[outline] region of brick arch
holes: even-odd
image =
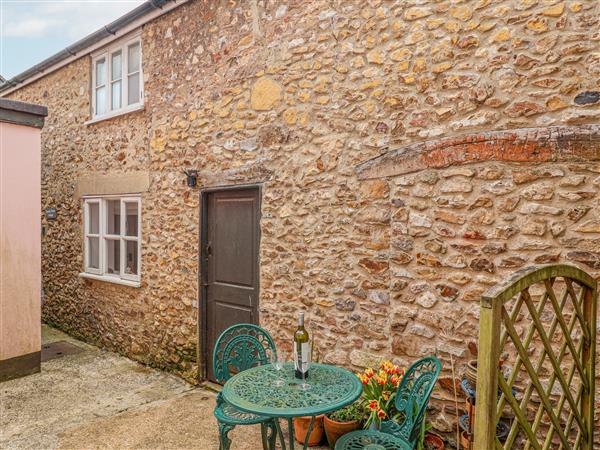
[[[402,175],[430,168],[444,168],[452,166],[489,161],[533,163],[548,162],[569,162],[600,161],[600,123],[575,126],[556,126],[495,131],[474,133],[406,145],[360,164],[355,169],[360,180]]]

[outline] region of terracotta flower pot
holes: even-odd
[[[475,426],[475,408],[474,399],[468,398],[466,400],[466,405],[467,411],[469,418],[469,430],[471,433],[474,432]]]
[[[445,444],[442,438],[436,435],[429,433],[425,435],[424,442],[425,444],[435,448],[437,450],[444,450],[445,448]]]
[[[334,448],[337,441],[341,436],[347,433],[357,430],[360,426],[360,422],[356,420],[348,422],[338,422],[329,418],[330,417],[324,416],[324,427],[327,440],[330,447]]]
[[[311,420],[311,416],[304,416],[302,417],[297,417],[293,419],[294,423],[294,436],[297,442],[304,444],[306,436]],[[323,437],[323,421],[324,415],[315,416],[315,420],[312,431],[309,437],[308,445],[313,446],[318,445],[321,441]]]
[[[460,436],[461,438],[461,445],[463,450],[471,450],[471,443],[470,436],[466,431],[462,431]]]

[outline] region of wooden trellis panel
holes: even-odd
[[[551,448],[593,450],[593,440],[596,320],[598,292],[596,281],[577,267],[568,265],[549,265],[527,268],[516,273],[511,278],[486,293],[481,302],[474,448],[480,450],[523,448],[539,450]],[[509,423],[510,431],[501,441],[495,436],[499,420]]]

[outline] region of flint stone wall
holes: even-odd
[[[570,261],[598,277],[600,256],[599,162],[479,161],[457,166],[424,166],[409,175],[379,174],[385,178],[366,179],[357,166],[401,146],[481,132],[597,123],[600,118],[599,4],[595,1],[512,0],[498,1],[208,1],[194,0],[144,26],[142,34],[145,110],[89,125],[90,60],[87,56],[15,92],[9,97],[48,105],[50,114],[43,132],[43,207],[58,207],[58,221],[43,221],[44,319],[76,336],[195,381],[198,374],[197,301],[199,194],[186,186],[182,169],[199,168],[201,187],[259,182],[263,185],[261,232],[261,322],[281,344],[288,345],[298,309],[308,310],[309,325],[322,360],[356,368],[381,357],[391,357],[404,366],[425,353],[437,352],[445,367],[432,418],[438,430],[449,431],[453,422],[450,354],[459,372],[468,358],[466,343],[477,339],[478,299],[483,290],[525,264]],[[81,203],[77,179],[147,172],[150,181],[142,201],[142,287],[137,289],[80,279],[83,252]]]

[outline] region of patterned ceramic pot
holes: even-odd
[[[477,360],[470,360],[467,364],[467,368],[465,373],[465,377],[469,380],[470,383],[473,388],[476,388],[477,378]]]

